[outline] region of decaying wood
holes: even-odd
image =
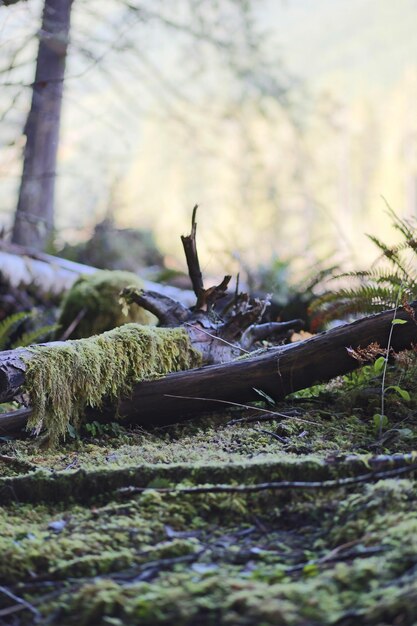
[[[298,319],[292,320],[284,323],[278,322],[258,325],[254,323],[263,313],[266,304],[256,300],[248,300],[246,312],[237,314],[224,322],[216,315],[211,315],[210,311],[205,311],[195,308],[187,308],[166,296],[161,295],[155,292],[138,291],[133,288],[125,288],[120,294],[129,305],[136,304],[150,311],[158,318],[160,326],[169,327],[175,327],[183,325],[190,337],[192,343],[202,354],[204,364],[222,363],[247,353],[255,342],[277,333],[283,338],[290,329],[294,331],[303,328],[303,321]]]
[[[16,433],[25,428],[28,418],[32,412],[30,408],[23,408],[6,414],[0,415],[0,437],[13,433]]]
[[[133,288],[124,289],[121,295],[129,306],[139,305],[157,316],[160,326],[171,327],[182,326],[190,337],[191,344],[201,353],[203,364],[222,364],[242,355],[247,355],[253,344],[269,335],[278,333],[285,338],[291,330],[299,330],[303,324],[302,320],[293,320],[289,322],[257,325],[270,302],[250,298],[247,294],[236,294],[234,304],[221,315],[215,309],[215,305],[226,293],[231,276],[225,276],[219,284],[205,289],[198,259],[196,241],[196,206],[192,215],[191,235],[182,238],[191,280],[196,297],[196,305],[188,308],[183,304],[165,294],[150,290],[139,291]],[[22,400],[22,388],[24,387],[26,363],[34,357],[34,353],[26,349],[18,349],[0,353],[0,402],[15,399]],[[64,269],[67,274],[78,275],[84,267],[64,261]],[[51,258],[42,254],[35,254],[36,267],[50,266]],[[47,344],[52,347],[63,346],[63,341]],[[3,419],[3,430],[11,424]],[[92,268],[88,268],[86,273],[91,273]]]
[[[417,340],[417,325],[407,312],[400,308],[396,314],[396,318],[405,320],[407,324],[391,326],[396,312],[391,310],[367,317],[320,334],[304,341],[269,349],[256,356],[236,360],[232,362],[168,375],[164,379],[139,383],[135,387],[132,395],[119,403],[119,412],[128,422],[146,425],[164,425],[180,419],[194,417],[210,411],[224,409],[228,402],[239,404],[260,399],[254,388],[262,390],[277,401],[293,392],[347,373],[359,367],[361,363],[352,357],[350,349],[363,348],[373,343],[379,344],[383,350],[387,348],[388,338],[392,328],[391,347],[395,352],[413,347]],[[412,302],[411,307],[417,314],[417,302]]]
[[[192,223],[190,236],[181,236],[181,240],[183,245],[184,251],[186,258],[189,276],[191,281],[194,292],[197,298],[204,291],[204,287],[202,273],[200,267],[196,244],[196,228],[197,230],[196,215],[198,205],[195,205],[192,213]]]
[[[28,248],[0,240],[0,274],[7,283],[16,288],[34,284],[41,294],[61,295],[70,288],[80,275],[90,275],[100,270],[94,267],[35,251]],[[191,306],[194,301],[193,291],[189,290],[183,290],[175,287],[144,280],[144,288],[170,297],[186,306]]]
[[[139,291],[133,288],[125,288],[121,294],[128,305],[140,305],[158,317],[159,325],[169,327],[184,326],[193,344],[202,354],[204,365],[229,361],[249,351],[253,344],[271,334],[280,333],[281,337],[285,336],[289,329],[298,330],[303,327],[303,321],[298,319],[283,323],[266,324],[258,325],[266,308],[269,304],[269,300],[260,300],[251,298],[246,294],[236,294],[233,308],[229,307],[220,314],[215,308],[216,304],[225,296],[231,277],[227,274],[218,285],[205,288],[198,258],[196,240],[196,213],[197,205],[193,209],[190,235],[181,237],[183,244],[191,281],[196,298],[196,304],[188,309],[165,295],[161,296],[157,292]]]
[[[378,343],[382,349],[387,348],[388,338],[392,329],[391,348],[396,352],[413,346],[417,341],[417,324],[404,309],[399,309],[396,313],[392,310],[373,315],[317,335],[305,341],[266,350],[260,354],[226,363],[171,374],[162,379],[141,382],[136,385],[131,396],[120,400],[118,410],[125,422],[149,426],[164,425],[223,408],[229,403],[239,403],[260,400],[254,388],[261,389],[277,401],[290,393],[330,379],[353,370],[362,364],[352,356],[350,349],[364,348],[372,343]],[[0,400],[4,401],[20,391],[20,386],[24,381],[24,365],[21,360],[22,350],[0,353]],[[394,318],[405,320],[406,324],[391,326]],[[417,314],[417,301],[409,305]],[[0,432],[3,425],[0,415]]]
[[[196,216],[198,205],[194,205],[192,214],[191,231],[190,235],[185,236],[181,236],[181,238],[186,258],[189,275],[195,295],[197,299],[195,307],[196,310],[210,312],[218,300],[225,296],[228,285],[231,279],[231,275],[226,275],[219,285],[205,289],[202,274],[200,267],[197,250],[196,239],[197,227]]]

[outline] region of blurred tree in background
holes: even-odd
[[[118,227],[139,227],[154,231],[157,244],[166,254],[183,258],[176,234],[188,230],[190,206],[200,202],[201,261],[208,272],[236,272],[242,259],[251,267],[303,255],[305,267],[337,250],[341,263],[349,258],[357,268],[372,260],[375,252],[363,233],[370,232],[386,239],[391,226],[380,195],[403,217],[417,213],[417,119],[414,112],[417,90],[417,14],[413,0],[342,0],[336,3],[329,0],[279,2],[267,0],[261,2],[190,0],[129,2],[110,0],[73,0],[72,29],[66,72],[61,138],[59,145],[55,209],[57,243],[87,239],[96,224],[111,215]],[[21,133],[29,109],[42,7],[41,0],[22,0],[13,6],[0,8],[1,53],[0,70],[0,209],[4,221],[14,213],[24,142]],[[117,203],[109,196],[117,186]]]
[[[24,132],[26,138],[23,169],[12,237],[13,242],[44,249],[54,233],[54,194],[62,99],[65,82],[75,79],[82,82],[84,76],[94,68],[100,70],[116,90],[120,90],[125,103],[130,100],[124,92],[125,84],[143,72],[143,83],[154,83],[165,92],[174,92],[176,98],[187,102],[188,107],[198,104],[188,86],[170,83],[148,57],[146,39],[137,38],[138,27],[161,28],[185,36],[187,43],[182,53],[189,54],[191,45],[193,59],[191,81],[193,85],[198,82],[198,74],[205,73],[209,74],[209,83],[219,78],[206,69],[204,47],[217,52],[219,57],[216,62],[227,69],[228,78],[233,77],[239,97],[244,97],[245,91],[262,95],[267,92],[283,103],[287,89],[282,78],[277,79],[277,72],[262,51],[262,39],[255,31],[251,14],[251,3],[247,1],[226,0],[220,3],[197,0],[185,0],[175,5],[165,2],[133,2],[126,1],[104,3],[67,0],[44,0],[41,25],[36,35],[39,41],[34,82],[25,85],[19,78],[24,67],[33,61],[33,34],[13,48],[0,73],[8,75],[5,84],[10,90],[10,99],[3,114],[4,119],[21,96],[23,86],[32,89],[32,101]],[[106,62],[110,52],[120,52],[123,69],[117,67],[116,75]],[[173,106],[168,104],[169,116],[187,124],[188,110],[182,120]],[[67,53],[75,57],[74,65],[78,70],[65,72]],[[70,37],[71,10],[74,5],[76,13]],[[130,33],[135,25],[135,37]]]

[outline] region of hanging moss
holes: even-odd
[[[35,346],[30,350],[34,355],[27,363],[25,389],[28,393],[33,411],[28,427],[38,433],[45,428],[54,442],[67,434],[69,425],[78,427],[86,407],[100,407],[105,397],[114,399],[129,392],[136,381],[152,378],[171,372],[192,368],[201,364],[201,354],[192,347],[186,331],[180,328],[170,329],[141,326],[137,324],[127,324],[108,332],[90,338],[64,342],[63,346]]]
[[[147,325],[155,325],[157,320],[155,316],[138,306],[132,307],[127,313],[123,312],[119,300],[120,291],[125,287],[132,286],[139,289],[143,289],[143,281],[134,273],[123,271],[107,271],[103,270],[87,276],[81,276],[74,284],[64,299],[59,320],[60,330],[68,328],[81,312],[85,311],[84,315],[71,335],[71,339],[78,339],[101,333],[130,322],[134,322]]]

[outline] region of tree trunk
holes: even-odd
[[[362,364],[352,356],[349,348],[364,348],[372,343],[377,343],[383,349],[387,348],[389,335],[392,329],[391,348],[396,351],[410,348],[417,342],[417,325],[407,312],[402,309],[397,311],[396,318],[406,320],[406,324],[391,326],[395,315],[393,310],[370,316],[320,334],[308,340],[267,350],[260,355],[230,362],[171,374],[162,379],[137,383],[130,397],[120,400],[118,410],[124,422],[152,426],[165,425],[225,407],[225,405],[260,400],[253,388],[259,388],[278,401],[290,393],[330,379],[356,369]],[[24,358],[31,354],[22,349],[0,353],[0,401],[8,400],[19,395],[24,381]],[[4,433],[5,419],[10,432],[10,419],[0,417],[0,432]],[[410,306],[417,314],[417,301]]]
[[[35,79],[33,86],[31,107],[25,127],[26,141],[23,170],[12,237],[13,242],[29,246],[37,250],[43,250],[52,233],[54,224],[54,193],[64,77],[70,25],[70,20],[72,0],[45,0],[39,42]]]

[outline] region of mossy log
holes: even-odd
[[[119,399],[117,412],[126,422],[151,426],[167,424],[222,408],[228,403],[232,404],[260,400],[255,388],[260,389],[277,400],[293,392],[351,371],[360,366],[361,362],[353,358],[351,349],[365,348],[371,344],[378,344],[383,351],[389,343],[392,350],[397,351],[410,348],[417,342],[417,324],[407,311],[400,309],[370,316],[320,334],[306,341],[269,349],[255,355],[225,363],[179,371],[154,380],[144,380],[133,385],[132,392]],[[0,353],[0,401],[11,400],[20,394],[25,383],[25,371],[28,359],[32,359],[36,353],[22,349]],[[393,319],[402,320],[407,323],[392,325]],[[171,329],[154,329],[153,333],[166,332]],[[417,302],[413,302],[410,307],[417,313]],[[52,348],[60,344],[48,344]],[[2,420],[0,416],[0,429],[2,429]]]
[[[84,503],[104,500],[111,494],[118,494],[124,499],[146,488],[154,488],[157,483],[166,486],[161,488],[161,492],[178,489],[179,493],[188,486],[178,487],[178,483],[186,481],[197,489],[205,485],[208,492],[221,485],[239,489],[238,485],[256,491],[258,486],[279,483],[277,491],[285,491],[290,487],[308,491],[310,485],[312,489],[328,488],[337,489],[355,483],[355,478],[360,482],[369,482],[391,475],[412,474],[416,472],[415,458],[413,453],[389,455],[350,455],[339,458],[320,458],[265,460],[255,463],[246,460],[239,463],[209,463],[205,464],[187,463],[153,464],[133,464],[127,467],[68,470],[52,473],[41,469],[10,477],[0,477],[0,496],[2,505],[10,503],[70,502]],[[300,483],[297,487],[288,483],[295,483]]]
[[[16,244],[11,244],[5,241],[0,241],[0,264],[2,277],[14,288],[35,284],[40,293],[47,295],[49,294],[60,295],[66,292],[80,276],[88,276],[98,272],[97,268],[40,252],[36,252],[32,250]],[[155,291],[173,298],[187,306],[193,304],[194,299],[192,290],[184,290],[171,286],[144,280],[144,288]]]

